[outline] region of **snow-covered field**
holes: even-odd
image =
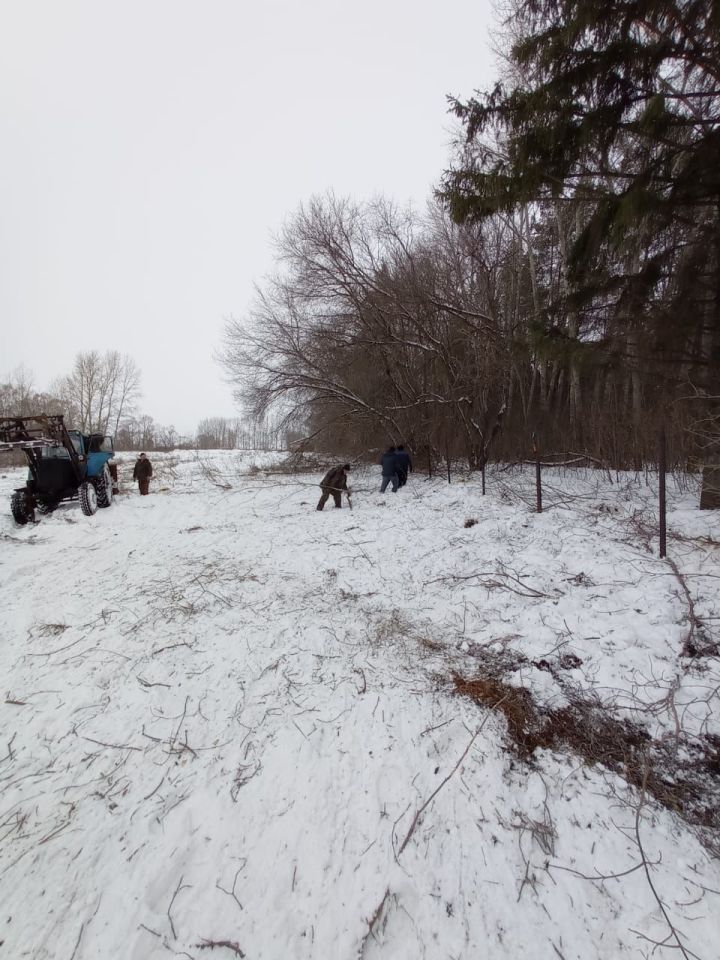
[[[377,467],[353,473],[353,510],[315,512],[320,474],[265,473],[280,454],[184,453],[153,456],[157,476],[143,499],[129,481],[134,456],[119,457],[123,495],[89,519],[72,503],[24,528],[15,526],[5,504],[24,472],[5,470],[0,481],[0,671],[0,958],[160,960],[169,956],[292,960],[532,958],[536,960],[720,955],[720,865],[710,832],[656,802],[650,791],[562,746],[536,749],[530,759],[513,749],[503,708],[458,695],[453,676],[472,679],[491,667],[508,689],[527,689],[541,714],[587,697],[621,722],[639,723],[679,761],[720,735],[720,661],[711,654],[720,622],[720,514],[697,510],[697,490],[670,486],[669,562],[657,558],[654,491],[643,478],[546,471],[544,514],[534,514],[531,473],[490,471],[485,498],[476,479],[452,484],[415,475],[398,495],[377,493]],[[680,657],[688,641],[702,656]],[[718,777],[717,758],[704,777]]]

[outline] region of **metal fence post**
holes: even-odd
[[[665,424],[663,420],[659,434],[659,455],[658,459],[659,477],[659,550],[660,558],[666,558],[666,470],[667,466],[666,447],[666,433]]]
[[[532,433],[533,450],[535,457],[536,491],[536,512],[542,513],[542,496],[541,473],[540,456],[539,445],[536,433]]]

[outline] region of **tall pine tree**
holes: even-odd
[[[467,145],[454,168],[446,173],[441,194],[458,223],[477,220],[530,203],[555,208],[567,202],[582,205],[582,228],[575,233],[568,254],[568,309],[604,317],[604,345],[620,363],[641,364],[647,388],[666,391],[688,381],[705,393],[718,392],[720,361],[720,4],[715,0],[677,2],[646,0],[527,0],[519,5],[513,23],[514,42],[510,51],[511,81],[465,102],[452,100],[452,107],[464,127]]]

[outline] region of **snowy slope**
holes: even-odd
[[[571,749],[540,749],[524,760],[508,743],[505,715],[455,691],[453,673],[471,679],[487,662],[504,668],[506,684],[530,691],[539,710],[561,709],[579,690],[680,753],[720,730],[718,657],[679,657],[691,627],[697,642],[710,643],[719,619],[720,516],[696,510],[696,492],[672,487],[669,548],[677,570],[658,558],[653,540],[654,494],[642,478],[548,474],[543,515],[532,513],[532,477],[506,471],[490,473],[486,498],[475,480],[450,484],[415,475],[398,495],[376,493],[376,469],[353,475],[354,509],[315,511],[319,474],[265,474],[279,454],[158,454],[151,497],[139,498],[128,481],[134,457],[120,463],[125,494],[89,519],[72,503],[22,529],[4,511],[0,520],[0,663],[4,692],[0,712],[0,958],[159,958],[245,955],[249,960],[383,958],[614,958],[670,955],[718,957],[720,866],[695,826],[601,765],[584,763]],[[2,503],[22,472],[7,471],[0,481]]]

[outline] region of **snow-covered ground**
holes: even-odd
[[[711,960],[719,955],[720,863],[696,827],[600,764],[589,764],[569,749],[537,749],[529,761],[511,749],[504,712],[458,694],[452,676],[472,679],[491,663],[509,686],[528,689],[540,710],[560,709],[577,695],[595,697],[615,719],[638,723],[678,755],[720,733],[720,664],[716,656],[680,657],[686,642],[711,652],[720,619],[720,514],[697,510],[697,490],[670,486],[669,562],[657,558],[654,491],[642,478],[546,471],[544,513],[534,514],[531,473],[492,470],[484,498],[477,479],[452,484],[415,475],[398,495],[377,493],[377,467],[353,474],[353,510],[315,512],[320,474],[265,473],[280,454],[182,452],[153,456],[157,476],[146,499],[129,482],[134,456],[119,456],[123,495],[89,519],[72,503],[20,529],[4,506],[0,523],[0,672],[0,960],[240,956],[249,960],[473,958],[554,960],[685,955]],[[0,480],[2,504],[23,472],[6,470]]]

